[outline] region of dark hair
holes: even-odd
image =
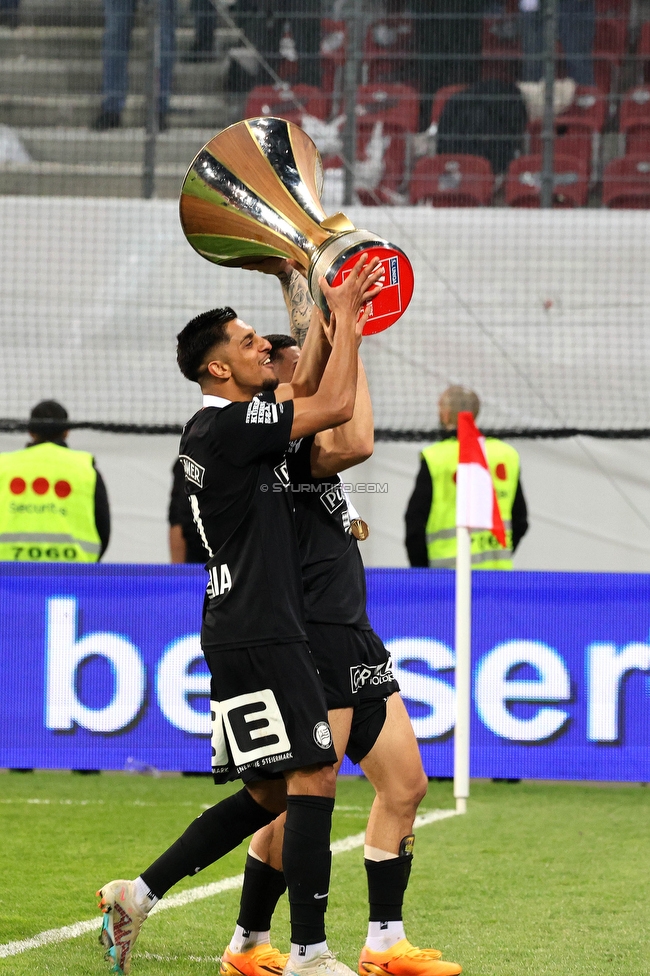
[[[47,441],[55,441],[61,438],[62,434],[68,429],[67,423],[59,423],[55,421],[68,421],[68,412],[59,402],[52,400],[45,400],[38,403],[32,410],[30,415],[29,432]]]
[[[298,346],[297,342],[292,336],[285,334],[270,334],[263,337],[271,343],[271,350],[270,357],[272,362],[276,360],[278,352],[284,349]]]
[[[192,319],[177,336],[177,362],[182,373],[189,380],[198,382],[203,372],[202,367],[207,353],[214,347],[229,341],[229,335],[226,327],[229,322],[237,318],[237,314],[231,307],[223,307],[204,312]]]

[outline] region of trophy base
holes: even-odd
[[[324,276],[330,285],[337,286],[343,282],[358,260],[360,254],[366,252],[370,258],[378,256],[386,273],[382,292],[370,302],[371,310],[370,316],[364,328],[364,335],[376,334],[392,326],[401,316],[409,305],[413,293],[414,281],[412,266],[404,253],[394,245],[364,230],[355,230],[337,235],[322,245],[311,260],[308,276],[309,290],[315,302],[329,321],[329,308],[318,283],[319,276]]]

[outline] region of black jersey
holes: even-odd
[[[185,473],[185,484],[197,527],[208,553],[209,579],[204,607],[201,640],[204,648],[213,650],[305,640],[304,617],[300,564],[285,456],[293,420],[293,401],[276,404],[274,394],[262,394],[249,402],[233,402],[214,396],[204,396],[204,407],[186,425],[180,441],[180,457]]]
[[[291,442],[287,454],[287,464],[292,486],[302,570],[306,619],[311,622],[345,624],[365,628],[371,627],[366,612],[366,596],[365,573],[357,541],[350,533],[350,517],[347,500],[339,475],[325,479],[313,477],[311,473],[311,452],[314,436]]]

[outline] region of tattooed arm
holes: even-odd
[[[289,268],[277,274],[278,279],[282,287],[284,300],[289,313],[291,334],[301,349],[305,342],[314,307],[314,303],[308,290],[307,282],[301,273],[293,269]]]
[[[292,390],[291,397],[306,397],[315,395],[330,354],[331,347],[323,332],[321,325],[321,314],[311,298],[304,275],[296,269],[291,262],[278,258],[270,258],[243,266],[248,270],[254,270],[277,277],[282,287],[284,300],[289,313],[291,334],[301,349],[301,355],[291,384]],[[279,398],[286,398],[285,392],[280,388]]]

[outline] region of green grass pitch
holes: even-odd
[[[468,815],[423,826],[417,833],[413,871],[404,913],[411,942],[442,947],[446,957],[461,962],[468,976],[606,976],[650,973],[650,790],[633,787],[598,788],[568,784],[495,784],[473,783]],[[43,931],[94,917],[96,887],[116,877],[134,877],[178,835],[195,815],[230,790],[212,786],[208,779],[164,778],[159,780],[113,775],[82,777],[53,773],[0,775],[0,943],[27,938]],[[144,928],[133,957],[132,976],[215,976],[219,954],[231,936],[240,893],[232,891],[151,917]],[[334,858],[328,926],[330,945],[353,970],[366,932],[366,892],[361,849]],[[107,970],[95,933],[0,960],[0,975],[19,976],[104,974]],[[332,836],[337,839],[362,831],[373,794],[368,782],[356,779],[341,780]],[[241,872],[246,845],[175,890],[202,884]],[[453,806],[450,783],[432,783],[422,807],[426,810]],[[283,949],[288,947],[288,911],[285,897],[274,920],[274,942]]]

